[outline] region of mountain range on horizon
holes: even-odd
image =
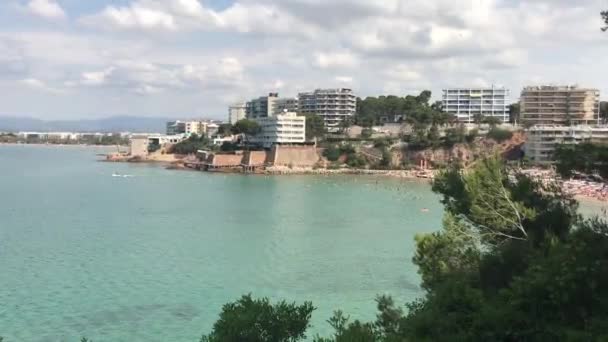
[[[115,116],[97,119],[69,120],[44,120],[31,117],[0,116],[0,132],[13,132],[26,131],[49,132],[96,132],[111,133],[122,132],[147,133],[164,132],[165,130],[167,121],[175,120],[174,118],[162,117]]]

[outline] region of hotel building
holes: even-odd
[[[598,126],[576,125],[572,126],[554,125],[541,125],[534,126],[527,130],[527,139],[524,148],[525,154],[532,162],[539,163],[551,163],[553,160],[553,154],[557,146],[561,144],[577,144],[585,142],[607,144],[608,142],[608,126]]]
[[[306,118],[303,116],[299,116],[294,112],[284,112],[284,113],[269,117],[264,117],[256,119],[262,129],[257,135],[251,138],[250,142],[257,144],[265,148],[270,148],[274,145],[295,144],[301,144],[305,143],[305,128]]]
[[[600,93],[598,89],[581,88],[574,86],[534,86],[524,88],[521,95],[521,120],[536,125],[569,125],[588,124],[590,125],[599,124],[600,99]]]
[[[484,117],[496,117],[503,123],[509,123],[509,117],[510,93],[509,89],[494,87],[488,88],[451,88],[443,90],[442,103],[444,111],[455,116],[460,122],[467,123],[474,123],[475,117],[480,115]]]
[[[324,120],[326,128],[330,131],[338,131],[341,122],[353,118],[356,112],[356,97],[351,89],[340,88],[338,89],[318,89],[312,92],[301,93],[298,95],[299,105],[299,113],[304,114],[313,114],[321,116]]]

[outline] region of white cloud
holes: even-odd
[[[128,108],[150,115],[204,110],[221,118],[228,100],[245,99],[280,89],[281,96],[294,96],[299,92],[321,87],[350,86],[361,96],[389,93],[401,95],[431,88],[436,97],[442,87],[505,84],[515,94],[532,79],[580,84],[608,91],[600,71],[608,68],[608,34],[601,34],[598,8],[605,8],[605,0],[554,1],[542,0],[432,0],[426,1],[386,0],[232,0],[220,10],[204,0],[98,0],[99,10],[74,20],[82,25],[62,25],[60,29],[41,26],[32,20],[0,29],[0,83],[9,85],[29,78],[61,86],[78,95],[61,103],[55,112],[66,113],[80,101],[83,108],[101,108],[115,104],[122,107],[108,107],[103,114]],[[30,91],[34,99],[42,88],[21,82],[18,91]],[[5,100],[7,108],[27,108],[12,96]],[[50,4],[67,4],[77,0],[46,0]],[[10,0],[27,5],[18,8],[34,13],[27,7],[29,0]]]
[[[82,77],[80,83],[80,84],[90,86],[97,86],[105,84],[116,68],[110,67],[106,69],[101,71],[86,72],[82,73]]]
[[[417,71],[416,71],[404,64],[399,64],[393,68],[389,68],[387,72],[386,71],[386,76],[397,80],[406,82],[417,81],[422,79],[422,75]]]
[[[66,14],[59,4],[53,0],[32,0],[27,4],[27,8],[32,14],[49,19],[62,19],[66,17]]]
[[[353,83],[353,78],[349,76],[338,76],[334,78],[337,82],[342,83],[348,84]]]
[[[104,9],[103,12],[96,16],[84,19],[84,21],[93,25],[109,26],[119,29],[157,29],[174,31],[178,28],[172,15],[163,11],[134,5],[130,7],[118,7],[110,6]]]
[[[319,52],[315,54],[315,65],[323,69],[328,68],[351,68],[357,66],[358,62],[357,58],[354,54],[347,52]]]
[[[37,90],[38,91],[50,93],[55,94],[59,94],[63,92],[60,90],[47,85],[46,83],[38,79],[34,78],[25,78],[27,79],[20,80],[19,83],[31,89]]]

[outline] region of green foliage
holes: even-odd
[[[373,134],[373,130],[370,128],[364,128],[361,133],[361,138],[365,139],[369,139],[371,138]]]
[[[379,167],[382,169],[387,169],[391,167],[392,165],[392,161],[393,157],[391,152],[387,148],[383,148],[382,151],[382,158],[379,163]]]
[[[469,142],[469,136],[466,135],[466,128],[462,125],[445,129],[445,135],[442,137],[439,131],[439,127],[437,125],[433,125],[428,128],[426,126],[417,124],[413,128],[412,134],[409,136],[408,145],[411,150],[418,150],[430,148],[436,149],[441,148],[451,148],[455,145],[461,143]],[[474,136],[476,136],[476,131]]]
[[[393,140],[389,138],[385,137],[381,137],[374,140],[374,147],[376,148],[383,149],[388,148],[393,144]]]
[[[419,268],[419,273],[422,277],[422,287],[429,290],[449,280],[450,275],[456,271],[469,274],[473,274],[479,266],[480,253],[479,248],[480,243],[470,227],[459,220],[449,212],[444,218],[443,227],[443,231],[430,234],[420,234],[415,237],[417,249],[413,261]]]
[[[484,117],[481,113],[477,113],[473,115],[473,120],[475,124],[479,125],[484,121]]]
[[[100,145],[120,145],[124,146],[129,144],[129,140],[125,137],[121,137],[119,133],[115,133],[111,135],[106,135],[102,136],[100,140],[97,144]]]
[[[337,161],[340,157],[341,156],[341,152],[339,148],[338,147],[334,145],[330,145],[330,146],[326,148],[323,152],[323,156],[328,159],[328,160],[333,162]]]
[[[454,145],[467,142],[467,138],[466,131],[464,125],[459,125],[458,127],[452,128],[447,129],[445,133],[446,133],[444,143],[445,146],[449,148],[453,147]]]
[[[248,119],[242,119],[235,123],[235,124],[232,128],[232,132],[235,134],[244,134],[254,136],[258,134],[261,130],[261,128],[257,121]]]
[[[519,103],[514,103],[510,105],[509,106],[509,119],[510,123],[512,123],[519,122],[520,116],[520,112],[521,112],[520,108],[520,103],[518,102]]]
[[[433,149],[435,149],[439,148],[442,144],[441,137],[439,131],[439,130],[436,125],[432,125],[428,132],[427,137],[428,142]]]
[[[228,136],[232,134],[233,127],[231,124],[227,123],[219,125],[218,130],[218,135],[223,137]]]
[[[222,309],[219,320],[214,324],[212,332],[208,335],[202,337],[200,342],[293,342],[302,340],[306,338],[305,332],[308,327],[312,313],[315,309],[310,301],[300,305],[283,301],[273,304],[267,298],[261,299],[252,299],[251,295],[245,295],[236,302],[225,304]]]
[[[306,136],[307,140],[312,140],[315,138],[321,138],[325,136],[326,132],[324,120],[321,116],[313,114],[309,114],[311,115],[306,115]]]
[[[583,173],[588,175],[597,174],[604,178],[608,178],[608,146],[589,143],[583,143],[576,145],[568,144],[558,145],[554,153],[554,158],[556,162],[556,171],[563,177],[571,177],[574,171]]]
[[[483,118],[483,123],[490,125],[492,127],[494,127],[499,125],[503,122],[499,118],[491,116],[489,116]]]
[[[479,131],[476,129],[472,129],[474,130],[469,131],[465,138],[466,142],[470,144],[474,142],[476,138],[479,134]]]
[[[360,168],[365,167],[367,163],[365,159],[361,156],[354,152],[352,152],[347,154],[346,163],[349,167],[354,168]]]
[[[456,217],[463,218],[475,229],[481,240],[489,246],[495,246],[513,239],[539,243],[546,238],[562,238],[569,228],[578,218],[576,214],[577,206],[576,201],[562,193],[555,185],[536,182],[520,174],[509,176],[509,171],[497,155],[477,162],[474,168],[465,174],[456,166],[444,171],[434,180],[432,189],[443,196],[442,201],[447,211]]]
[[[394,95],[375,97],[368,97],[364,99],[358,99],[357,106],[356,123],[361,126],[366,127],[370,127],[381,123],[380,118],[384,116],[393,117],[400,115],[405,116],[407,121],[412,124],[419,123],[429,125],[434,124],[443,125],[449,122],[451,119],[449,115],[442,112],[441,107],[436,105],[430,105],[431,91],[425,90],[418,96],[411,96],[399,97]]]
[[[487,137],[494,140],[499,143],[501,143],[508,140],[512,138],[513,134],[510,130],[501,129],[497,127],[492,127],[489,132],[488,131]]]
[[[220,151],[225,152],[231,152],[239,150],[240,148],[238,144],[230,142],[224,142],[220,147]]]
[[[191,154],[195,154],[198,150],[202,150],[210,148],[210,140],[205,136],[200,137],[193,133],[189,138],[178,143],[172,146],[170,152],[176,154],[184,155]]]
[[[149,153],[153,153],[161,149],[161,148],[160,144],[156,143],[151,143],[148,145],[148,149],[147,149]]]

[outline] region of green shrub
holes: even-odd
[[[497,127],[494,127],[488,132],[487,137],[494,140],[499,143],[501,143],[512,138],[513,134],[512,132],[504,129],[501,129]]]
[[[340,157],[341,156],[341,152],[339,148],[338,148],[334,145],[330,145],[330,146],[326,148],[323,152],[323,156],[327,158],[328,160],[333,162],[337,161]]]

